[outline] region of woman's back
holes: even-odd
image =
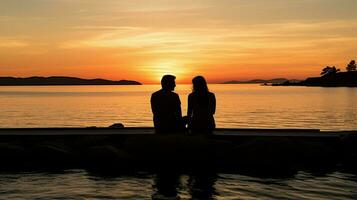
[[[205,134],[209,133],[213,132],[212,131],[215,127],[215,123],[213,115],[215,114],[216,106],[216,101],[215,96],[213,93],[209,92],[193,92],[189,95],[188,100],[188,116],[190,120],[189,127],[192,131],[192,132]]]

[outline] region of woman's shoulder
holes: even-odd
[[[203,95],[198,93],[193,92],[188,95],[190,97],[194,97],[198,96],[199,97]],[[210,92],[205,93],[208,94],[203,96],[215,96],[214,93]]]

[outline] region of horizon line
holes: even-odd
[[[139,80],[133,79],[129,79],[125,78],[121,79],[110,79],[98,77],[92,78],[86,78],[75,76],[57,75],[43,76],[37,75],[34,75],[30,76],[0,76],[0,78],[30,78],[37,77],[44,78],[57,77],[76,78],[87,80],[92,80],[99,79],[111,81],[124,81],[122,80],[130,81],[134,81],[142,83],[140,84],[153,85],[160,84],[160,81],[154,82],[148,81],[150,82],[143,82]],[[220,84],[233,81],[242,82],[246,82],[256,80],[269,80],[278,79],[297,80],[301,80],[303,79],[293,78],[277,77],[275,78],[261,78],[241,79],[229,79],[217,81],[207,81],[207,83],[212,84]],[[184,81],[182,82],[179,81],[176,83],[181,84],[191,84],[191,82],[189,80],[188,82]],[[307,78],[302,78],[305,79]]]

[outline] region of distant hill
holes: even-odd
[[[52,85],[143,85],[139,82],[130,80],[122,80],[116,81],[101,79],[85,79],[73,77],[57,76],[53,76],[51,77],[30,77],[26,78],[4,77],[0,77],[0,86],[31,86]]]
[[[272,84],[275,86],[313,86],[334,87],[357,87],[357,71],[352,71],[350,72],[341,72],[333,74],[329,74],[321,77],[311,77],[306,79],[306,80],[298,82],[291,82],[287,81],[283,83],[277,84]]]
[[[261,79],[255,79],[247,81],[240,81],[234,80],[221,83],[223,84],[258,84],[267,83],[276,84],[283,83],[287,81],[289,81],[288,79],[282,78],[276,78],[274,79],[265,80]],[[300,81],[293,79],[295,80],[290,80],[292,82]]]

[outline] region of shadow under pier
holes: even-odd
[[[164,172],[168,169],[177,171],[179,173],[191,173],[204,170],[215,172],[222,172],[264,174],[293,174],[300,170],[334,170],[339,169],[353,171],[357,165],[357,132],[353,131],[347,132],[322,132],[318,130],[280,129],[216,129],[214,135],[210,136],[190,135],[185,134],[155,135],[152,128],[124,128],[120,129],[110,128],[40,128],[34,129],[29,128],[25,129],[0,129],[0,154],[1,162],[0,171],[33,169],[37,170],[79,168],[101,172],[132,172],[141,171]]]

